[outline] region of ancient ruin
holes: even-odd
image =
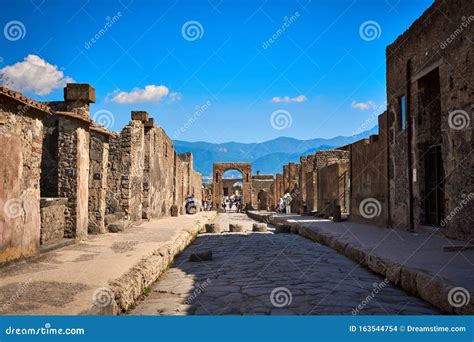
[[[10,149],[2,149],[1,177],[5,180],[0,190],[1,222],[0,264],[37,254],[42,250],[47,250],[85,239],[90,234],[121,231],[130,224],[162,216],[183,214],[186,197],[192,194],[200,211],[202,192],[202,176],[193,169],[192,153],[177,154],[170,139],[161,127],[157,126],[147,112],[132,111],[130,123],[119,133],[112,132],[90,120],[89,105],[95,101],[95,89],[87,84],[68,84],[64,90],[64,101],[42,103],[34,101],[6,87],[0,87],[0,140]]]

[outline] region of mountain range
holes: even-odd
[[[271,140],[259,143],[246,143],[230,142],[218,144],[200,141],[194,142],[175,140],[174,145],[177,153],[192,152],[194,159],[194,168],[205,176],[210,176],[212,173],[212,167],[214,162],[251,162],[253,173],[259,171],[263,174],[272,174],[281,173],[283,165],[292,162],[299,162],[300,156],[304,156],[322,150],[332,149],[346,145],[374,134],[378,134],[378,127],[376,127],[353,136],[338,136],[330,139],[318,138],[306,140],[302,140],[286,137],[281,137]]]

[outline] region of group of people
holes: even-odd
[[[221,209],[223,209],[225,213],[226,212],[234,210],[237,212],[241,212],[242,210],[242,196],[234,195],[230,196],[225,196],[221,204]]]
[[[202,207],[204,211],[211,211],[213,207],[213,202],[211,200],[207,199],[203,199],[202,203]]]
[[[277,212],[288,214],[292,213],[291,212],[291,202],[293,198],[292,197],[290,194],[291,193],[285,193],[284,196],[279,199],[279,203],[278,205]]]

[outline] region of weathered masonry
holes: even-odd
[[[283,175],[278,174],[275,180],[275,193],[278,198],[287,192],[292,194],[292,212],[299,213],[316,211],[327,216],[337,215],[337,209],[348,212],[349,219],[360,222],[410,231],[443,234],[452,238],[468,241],[474,239],[474,183],[473,132],[472,128],[474,95],[474,50],[472,44],[474,21],[474,7],[471,1],[448,0],[436,2],[402,35],[392,44],[387,47],[387,111],[378,116],[379,134],[332,151],[321,151],[301,158],[298,165],[291,163],[283,167]]]
[[[192,153],[176,154],[171,140],[146,112],[132,111],[130,123],[119,133],[111,132],[90,119],[90,104],[95,102],[95,89],[87,84],[68,84],[64,90],[64,101],[39,103],[5,87],[0,87],[0,141],[4,147],[0,152],[0,176],[3,181],[0,186],[0,264],[21,258],[36,255],[43,249],[47,250],[87,238],[88,234],[100,234],[108,231],[118,232],[130,224],[165,215],[183,214],[186,197],[194,194],[196,203],[200,210],[202,178],[193,168]]]
[[[235,170],[239,171],[242,175],[242,180],[243,202],[244,206],[252,206],[252,168],[251,163],[239,163],[226,162],[222,163],[213,163],[213,204],[216,209],[221,205],[221,201],[223,197],[223,175],[225,171],[231,170]]]
[[[474,34],[474,5],[472,1],[451,0],[447,1],[437,1],[402,35],[392,44],[387,47],[388,159],[389,203],[389,221],[392,226],[416,231],[425,227],[438,227],[449,237],[466,240],[474,238],[473,220],[474,194],[474,159],[472,155],[473,144],[474,60],[473,38]]]

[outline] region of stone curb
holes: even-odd
[[[144,292],[144,290],[157,280],[162,273],[170,266],[176,256],[186,248],[190,244],[191,244],[198,234],[200,230],[204,229],[205,224],[215,220],[215,215],[207,219],[198,220],[193,228],[183,231],[171,241],[165,243],[156,250],[148,255],[142,257],[141,261],[139,262],[119,278],[109,282],[109,286],[114,295],[114,299],[110,305],[104,308],[94,308],[92,311],[102,315],[119,315],[127,311]]]
[[[265,222],[269,222],[273,224],[282,223],[290,225],[299,235],[332,248],[356,262],[378,274],[384,276],[388,281],[413,295],[421,298],[444,312],[451,314],[455,314],[470,315],[474,314],[474,296],[471,296],[469,304],[458,308],[451,306],[448,300],[448,293],[456,286],[444,281],[437,279],[432,279],[434,276],[422,270],[411,268],[374,254],[357,246],[341,241],[336,237],[307,228],[298,223],[293,222],[291,223],[282,217],[274,217],[270,214],[249,213],[249,217],[255,220]]]

